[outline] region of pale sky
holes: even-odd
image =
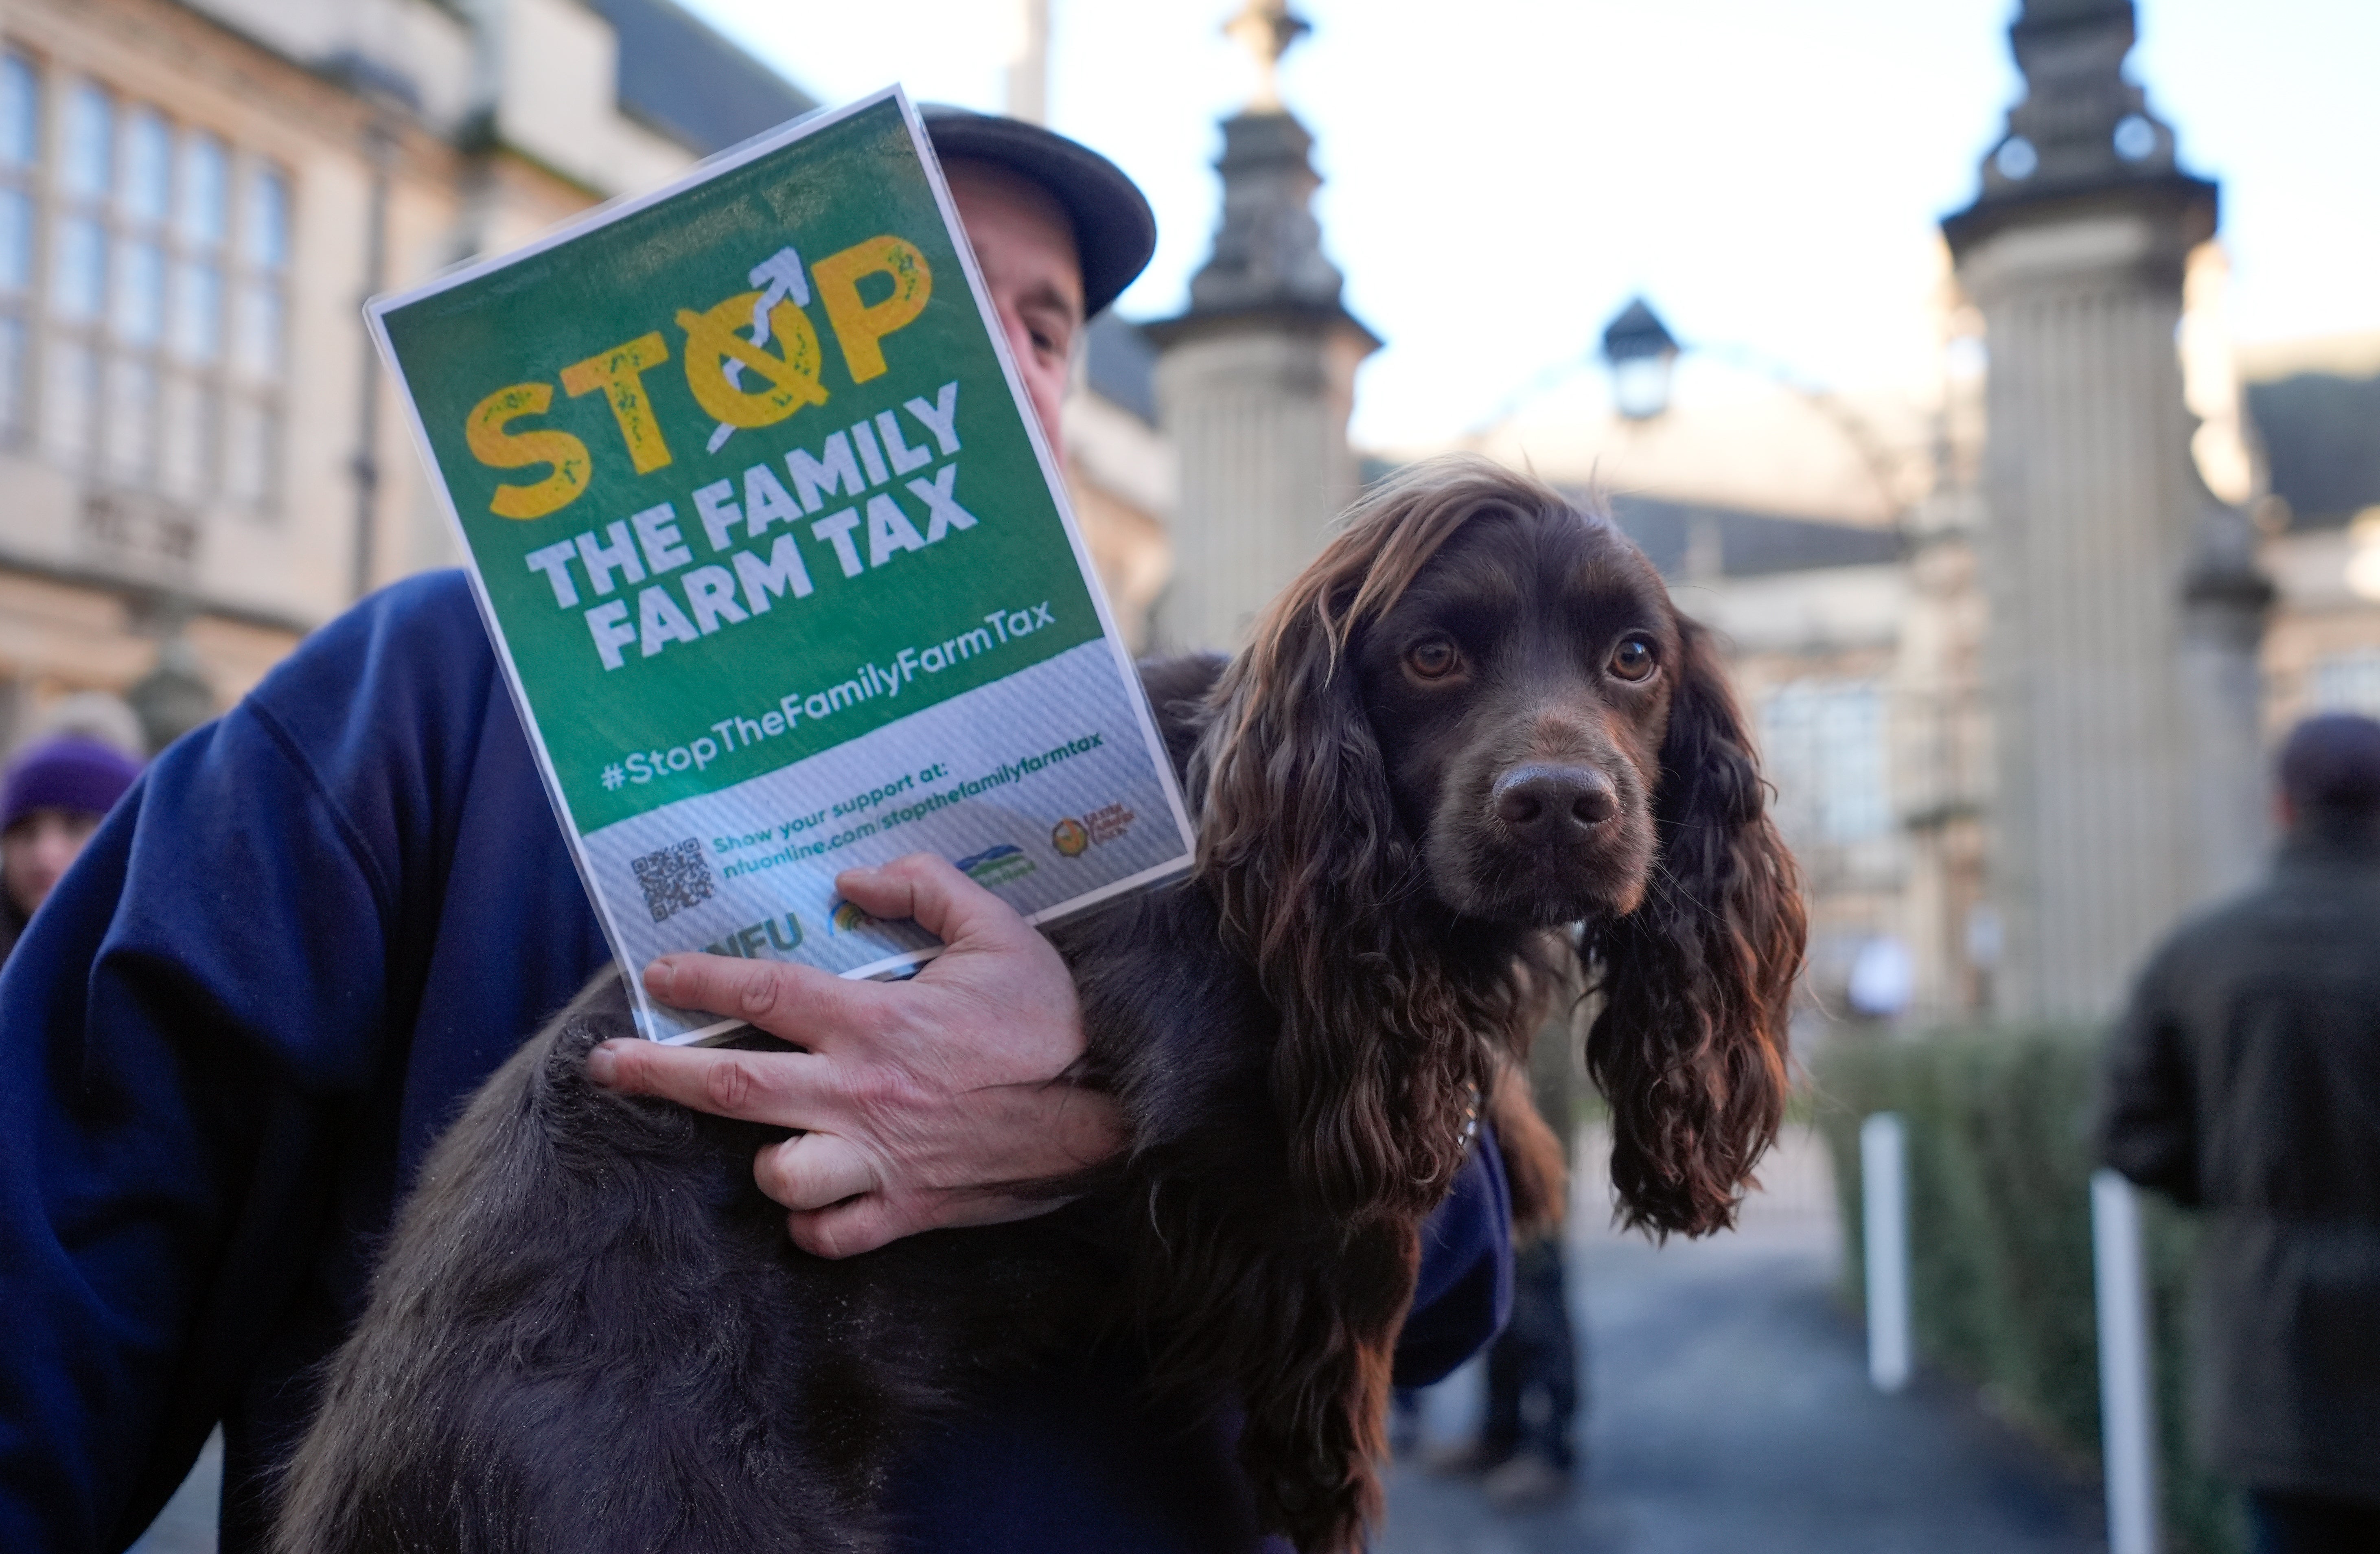
[[[1973,197],[1976,164],[2020,86],[2004,38],[2011,0],[1298,0],[1316,28],[1283,65],[1284,98],[1316,137],[1326,248],[1348,276],[1348,306],[1389,343],[1359,377],[1354,436],[1367,447],[1444,443],[1587,359],[1609,317],[1642,290],[1682,338],[1818,385],[1856,392],[1923,380],[1931,350],[1925,308],[1936,276],[1935,219]],[[2372,0],[2140,0],[2142,41],[2130,64],[2155,112],[2176,127],[2184,166],[2221,181],[2235,334],[2253,341],[2380,327],[2380,5]],[[1113,157],[1151,196],[1162,234],[1157,260],[1118,306],[1135,319],[1177,311],[1208,249],[1218,204],[1216,120],[1244,102],[1252,75],[1220,29],[1235,0],[1052,0],[1050,123]],[[1010,0],[909,0],[894,10],[814,0],[687,0],[696,11],[830,103],[900,80],[917,97],[999,109],[1020,22]]]

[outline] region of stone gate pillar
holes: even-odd
[[[1357,494],[1359,478],[1346,435],[1355,369],[1381,343],[1342,306],[1341,273],[1324,254],[1309,200],[1320,182],[1308,159],[1313,138],[1281,104],[1272,83],[1272,65],[1305,26],[1277,0],[1253,0],[1230,29],[1257,55],[1261,84],[1248,108],[1223,122],[1223,211],[1210,259],[1193,279],[1188,310],[1147,327],[1160,351],[1155,381],[1160,424],[1175,446],[1181,478],[1172,529],[1173,579],[1156,607],[1153,637],[1163,649],[1232,649],[1241,643],[1257,612],[1319,551],[1326,524]]]
[[[2029,90],[1984,165],[1980,198],[1944,223],[1961,284],[1985,314],[1989,361],[1984,558],[1990,617],[1986,651],[1998,769],[1991,875],[2006,940],[1996,1000],[2003,1014],[2089,1018],[2113,1010],[2150,946],[2183,909],[2241,880],[2262,849],[2255,658],[2270,587],[2255,570],[2246,516],[2217,503],[2196,475],[2176,343],[2185,256],[2216,229],[2216,187],[2177,168],[2172,136],[2121,73],[2135,35],[2131,0],[2026,0],[2010,37]]]

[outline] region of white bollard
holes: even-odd
[[[1871,1380],[1880,1391],[1898,1391],[1908,1382],[1912,1362],[1907,1191],[1904,1127],[1900,1115],[1888,1112],[1866,1117],[1861,1130],[1865,1280]]]
[[[2131,1183],[2116,1172],[2101,1168],[2091,1181],[2097,1329],[2103,1419],[2103,1451],[2110,1554],[2159,1554],[2157,1463],[2149,1310],[2138,1202]]]

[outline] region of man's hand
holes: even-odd
[[[1026,1218],[1055,1205],[984,1191],[992,1184],[1066,1174],[1106,1159],[1123,1146],[1122,1117],[1109,1097],[1055,1080],[1084,1050],[1079,1005],[1068,971],[1054,949],[1009,906],[936,856],[917,855],[838,877],[844,896],[880,918],[912,917],[949,947],[909,982],[849,981],[813,966],[694,953],[662,956],[645,970],[647,990],[674,1006],[735,1017],[808,1050],[791,1054],[674,1047],[637,1039],[607,1042],[589,1054],[589,1076],[613,1090],[661,1096],[702,1111],[805,1131],[759,1153],[754,1173],[762,1191],[789,1209],[789,1233],[804,1249],[827,1257],[856,1254],[921,1230]]]

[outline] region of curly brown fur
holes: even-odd
[[[577,1072],[587,1019],[565,1020],[496,1078],[443,1148],[379,1272],[372,1311],[338,1361],[327,1406],[292,1478],[287,1554],[437,1546],[500,1549],[862,1546],[869,1489],[902,1422],[965,1384],[965,1367],[1014,1364],[1099,1319],[1155,1355],[1155,1384],[1239,1404],[1242,1456],[1264,1522],[1308,1551],[1353,1550],[1376,1511],[1390,1361],[1419,1266],[1418,1227],[1450,1190],[1483,1098],[1492,1109],[1555,980],[1548,933],[1575,925],[1605,990],[1591,1056],[1620,1119],[1616,1179],[1634,1220],[1694,1234],[1724,1224],[1779,1113],[1783,1008],[1801,947],[1791,868],[1764,815],[1747,744],[1701,632],[1677,616],[1657,575],[1609,521],[1481,461],[1439,461],[1378,488],[1261,620],[1245,654],[1150,666],[1145,679],[1199,824],[1196,875],[1053,933],[1075,972],[1089,1043],[1079,1076],[1113,1090],[1133,1129],[1125,1159],[1078,1183],[1087,1200],[1028,1224],[922,1236],[842,1264],[795,1253],[748,1184],[753,1133],[596,1094]],[[638,1452],[629,1482],[719,1486],[715,1546],[657,1502],[593,1528],[578,1514],[592,1466]],[[740,1502],[789,1479],[812,1487],[760,1537]],[[646,1308],[678,1313],[686,1354],[647,1343]],[[666,1409],[651,1399],[682,1365],[700,1382]],[[353,1531],[398,1501],[406,1536]],[[1115,1292],[1098,1313],[1066,1305],[1087,1291]],[[382,1421],[389,1398],[432,1426]]]
[[[1646,901],[1635,912],[1589,923],[1583,941],[1606,1002],[1586,1040],[1589,1072],[1612,1106],[1612,1178],[1626,1222],[1661,1232],[1707,1233],[1732,1225],[1742,1190],[1776,1135],[1786,1088],[1784,1023],[1806,935],[1795,863],[1768,819],[1750,740],[1706,630],[1682,620],[1683,650],[1654,807],[1662,840]]]

